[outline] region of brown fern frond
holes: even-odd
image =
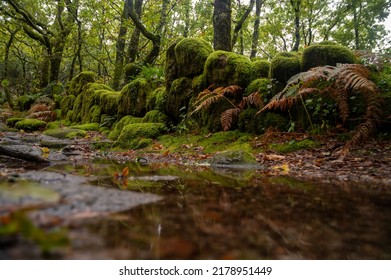
[[[34,119],[43,120],[41,121],[50,122],[55,121],[57,117],[56,113],[53,111],[39,111],[37,112],[31,113],[27,118]]]
[[[30,114],[37,113],[35,112],[51,111],[52,109],[49,105],[40,103],[38,104],[36,104],[32,106],[28,112]]]
[[[345,86],[340,82],[342,81],[337,81],[336,84],[335,89],[332,93],[332,97],[336,100],[339,111],[339,114],[343,123],[345,123],[345,122],[348,117],[350,113],[350,111],[348,101],[349,94]]]
[[[220,122],[221,120],[221,125],[224,131],[228,131],[232,126],[233,120],[238,117],[241,111],[241,109],[237,108],[231,108],[233,109],[229,109],[223,112],[221,115]]]
[[[233,85],[223,88],[224,95],[228,97],[231,96],[239,96],[243,93],[243,89],[239,86],[235,85]]]
[[[254,106],[255,108],[259,108],[263,106],[263,101],[258,91],[253,93],[243,98],[242,102],[239,105],[240,108],[244,108],[246,106]]]
[[[197,112],[202,109],[206,109],[205,110],[211,105],[214,103],[215,103],[225,97],[221,94],[216,94],[212,92],[208,95],[204,96],[204,98],[200,100],[202,101],[195,103],[199,105],[190,113],[190,115]]]

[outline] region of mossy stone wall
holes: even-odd
[[[183,77],[178,79],[174,80],[168,93],[166,97],[166,102],[165,113],[177,124],[180,120],[181,116],[180,116],[182,112],[187,113],[188,105],[190,100],[194,94],[192,90],[192,78]]]
[[[118,116],[121,117],[128,115],[139,117],[143,117],[146,113],[147,97],[152,90],[147,80],[142,78],[138,78],[128,84],[121,90],[120,95],[118,102]]]

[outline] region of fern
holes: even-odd
[[[309,95],[330,95],[336,102],[339,109],[339,114],[344,124],[350,113],[348,100],[351,93],[359,93],[363,95],[366,101],[366,111],[363,123],[357,126],[353,133],[352,138],[345,146],[345,150],[365,139],[374,131],[379,124],[382,113],[381,107],[382,103],[382,99],[375,84],[369,80],[369,71],[365,66],[358,64],[344,64],[336,66],[323,66],[310,69],[309,71],[300,73],[292,77],[288,82],[286,87],[279,93],[265,106],[257,113],[260,113],[266,110],[277,109],[282,111],[286,111],[303,98]]]

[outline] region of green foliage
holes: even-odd
[[[43,121],[34,119],[23,119],[25,120],[18,121],[15,125],[16,128],[22,130],[30,132],[33,131],[44,130],[46,127],[47,123]]]
[[[312,45],[304,49],[302,57],[302,68],[304,72],[314,67],[328,65],[335,66],[339,63],[343,64],[346,63],[351,64],[356,63],[356,59],[352,51],[345,47],[335,44],[325,43],[320,44]]]
[[[157,137],[162,134],[166,130],[166,126],[161,123],[139,123],[135,124],[129,124],[124,127],[121,132],[115,145],[123,149],[133,149],[144,148],[146,143],[151,143],[151,141],[145,139],[153,139]]]
[[[293,76],[301,72],[301,65],[299,55],[296,53],[283,52],[278,54],[272,59],[270,69],[270,78],[275,79],[280,82],[284,84]]]
[[[250,59],[242,55],[236,54],[231,52],[221,51],[214,51],[208,58],[205,64],[204,73],[206,77],[206,82],[208,86],[213,85],[216,87],[226,87],[232,85],[237,85],[245,89],[251,81],[252,71],[252,65]]]

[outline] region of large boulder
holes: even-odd
[[[250,60],[246,57],[242,55],[224,51],[216,51],[210,54],[205,64],[204,73],[206,77],[206,81],[207,85],[212,85],[212,84],[216,87],[224,87],[232,85],[237,85],[245,89],[251,81],[252,71],[252,64]]]
[[[147,98],[152,90],[150,84],[147,80],[142,78],[138,78],[133,81],[125,86],[121,91],[120,96],[118,102],[118,116],[121,117],[128,115],[131,115],[137,117],[142,117],[146,114]]]
[[[336,66],[338,62],[339,63],[344,63],[351,64],[356,62],[356,60],[353,52],[347,48],[339,45],[328,42],[312,45],[308,47],[303,51],[302,64],[302,70],[307,71],[314,67],[326,65]]]
[[[177,65],[178,73],[179,77],[189,77],[191,78],[196,76],[202,74],[204,67],[205,62],[210,54],[214,51],[210,44],[206,41],[202,39],[192,38],[185,38],[177,43],[175,47],[175,56]]]
[[[272,59],[270,69],[270,78],[274,79],[284,84],[293,76],[301,72],[300,56],[296,53],[287,52],[283,52],[278,54]]]

